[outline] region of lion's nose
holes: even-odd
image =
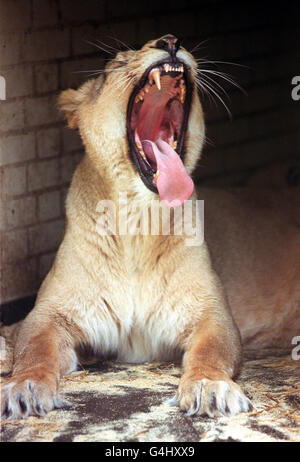
[[[172,35],[167,35],[159,39],[156,43],[156,48],[166,50],[170,55],[172,59],[174,59],[178,50],[180,46],[180,42],[179,39]]]

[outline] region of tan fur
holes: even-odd
[[[292,338],[300,334],[300,187],[291,188],[281,187],[275,191],[270,189],[236,188],[225,190],[199,188],[197,196],[205,201],[205,236],[212,257],[213,265],[225,288],[232,312],[241,332],[243,342],[248,348],[279,347],[291,347]]]
[[[66,227],[64,237],[52,268],[41,286],[34,309],[24,321],[16,344],[13,375],[2,389],[1,404],[1,416],[18,419],[33,414],[42,415],[51,409],[66,404],[57,398],[57,387],[60,377],[75,368],[78,360],[86,350],[99,357],[115,354],[120,360],[135,362],[151,360],[171,359],[184,355],[183,374],[176,397],[180,407],[189,414],[230,415],[249,410],[251,405],[232,378],[237,374],[241,361],[241,345],[239,332],[231,314],[220,281],[212,268],[206,244],[196,247],[185,245],[186,236],[154,236],[132,235],[100,236],[96,229],[98,216],[97,205],[100,199],[118,202],[120,192],[127,192],[128,200],[150,205],[158,197],[145,187],[130,158],[126,133],[126,111],[130,94],[147,67],[168,56],[166,51],[155,49],[153,40],[137,52],[131,51],[120,53],[108,66],[106,75],[87,82],[76,91],[68,90],[62,93],[59,101],[71,128],[78,128],[86,148],[86,155],[75,172],[66,203]],[[200,155],[204,137],[204,121],[201,106],[195,86],[186,136],[185,165],[190,174],[193,170]],[[192,78],[196,76],[196,63],[190,54],[181,47],[176,55],[190,67]],[[247,306],[240,301],[241,310],[247,311]],[[122,77],[131,78],[122,82]]]

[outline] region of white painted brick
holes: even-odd
[[[36,89],[37,93],[44,93],[58,90],[58,67],[57,63],[51,63],[49,64],[40,64],[35,66],[35,73]]]
[[[42,158],[53,157],[59,155],[60,145],[60,130],[57,128],[49,128],[48,129],[40,130],[37,134],[38,157]]]
[[[80,136],[78,132],[79,131],[72,130],[64,126],[63,131],[63,150],[64,152],[68,152],[81,149],[83,148],[83,144]]]
[[[47,192],[40,195],[38,199],[39,209],[39,217],[40,221],[44,221],[57,218],[60,216],[61,212],[60,195],[60,191],[53,191],[51,192]]]
[[[249,125],[250,138],[254,138],[261,137],[271,134],[271,136],[275,133],[279,133],[281,129],[286,129],[291,128],[292,124],[292,117],[289,121],[284,114],[279,114],[277,110],[273,112],[254,115],[251,117],[246,117],[245,122]],[[292,116],[292,113],[289,114]]]
[[[99,32],[100,28],[95,29],[95,27],[83,25],[85,26],[73,27],[72,30],[72,55],[89,54],[97,52],[97,47],[88,42],[96,43],[96,40],[99,39],[100,41]]]
[[[35,27],[39,27],[54,26],[58,23],[58,17],[57,4],[56,0],[49,0],[45,1],[37,0],[33,0],[33,23]]]
[[[1,193],[0,200],[0,228],[1,232],[6,226],[6,215],[4,207],[4,202],[5,202],[2,194]],[[0,241],[1,243],[1,236],[2,232],[0,234]],[[1,257],[0,259],[0,267],[1,265]],[[0,243],[0,248],[1,248],[1,244]]]
[[[4,211],[6,218],[7,228],[13,228],[20,227],[32,224],[36,221],[36,199],[30,196],[28,197],[18,199],[5,201],[4,207]]]
[[[137,22],[133,21],[127,21],[125,22],[115,23],[111,25],[111,31],[113,36],[117,38],[123,42],[128,46],[134,46],[137,40]]]
[[[52,251],[56,250],[60,243],[62,238],[62,234],[64,226],[64,220],[57,220],[38,225],[33,227],[29,229],[29,251],[31,255]]]
[[[239,142],[249,138],[249,120],[245,118],[239,118],[232,122],[228,121],[218,123],[211,125],[207,131],[208,138],[213,142],[216,147],[230,144]]]
[[[22,46],[22,58],[25,62],[55,59],[69,57],[70,45],[69,29],[52,29],[50,30],[43,30],[37,31],[24,35]]]
[[[46,254],[39,257],[38,268],[38,278],[41,283],[43,279],[44,279],[51,268],[56,254],[56,252],[52,252]]]
[[[0,35],[0,60],[1,66],[9,65],[18,63],[20,59],[21,53],[21,39],[20,35],[15,33],[15,34]],[[0,30],[2,33],[1,29]]]
[[[0,164],[1,166],[10,164],[29,160],[35,157],[35,150],[34,135],[31,133],[27,133],[29,134],[4,137],[0,137]]]
[[[7,232],[2,235],[2,243],[1,245],[2,249],[2,253],[1,258],[3,263],[18,261],[26,258],[27,254],[27,230],[16,230]]]
[[[112,56],[110,52],[114,51],[108,47],[111,46],[118,49],[118,43],[110,38],[112,34],[111,25],[102,25],[96,28],[96,27],[84,25],[85,26],[81,26],[76,26],[72,28],[72,51],[73,55],[77,56],[81,54],[91,54],[96,52],[100,55]],[[108,49],[107,53],[99,48],[97,46]],[[96,42],[99,40],[101,42]]]
[[[37,262],[35,258],[30,258],[23,262],[17,262],[5,265],[5,270],[1,279],[1,288],[0,286],[2,302],[4,302],[30,295],[35,293],[37,289]]]
[[[224,169],[224,157],[222,152],[216,150],[215,149],[213,153],[209,152],[209,150],[205,150],[203,153],[201,161],[201,169],[200,173],[201,177],[216,175],[221,173]]]
[[[136,1],[130,1],[126,2],[126,1],[121,2],[111,1],[107,1],[107,12],[109,19],[114,18],[121,18],[125,16],[133,15],[148,16],[152,15],[155,11],[159,12],[165,4],[159,1],[146,2]],[[173,1],[172,4],[173,7]]]
[[[65,187],[61,190],[61,211],[63,216],[65,216],[65,204],[67,196],[69,190],[69,186]]]
[[[3,176],[3,191],[4,195],[15,195],[22,194],[26,192],[26,166],[9,166],[4,169]]]
[[[237,147],[232,146],[222,150],[224,161],[224,172],[235,172],[239,170],[243,170],[244,166],[243,157],[243,150],[244,146],[242,145],[235,146]]]
[[[53,159],[51,160],[45,160],[33,163],[28,166],[28,187],[30,191],[33,191],[57,185],[59,182],[59,165],[57,159]]]
[[[236,59],[242,57],[244,53],[245,47],[245,41],[247,41],[248,31],[246,37],[245,34],[231,34],[227,35],[225,39],[224,50],[226,57],[228,56],[232,59]]]
[[[24,96],[31,95],[33,91],[33,76],[32,67],[29,65],[20,65],[13,68],[5,70],[0,73],[3,75],[6,81],[6,99]]]
[[[139,46],[143,46],[144,45],[146,41],[153,39],[157,36],[160,35],[156,32],[157,26],[157,20],[154,18],[144,18],[146,19],[141,19],[138,23],[138,33],[137,42]]]
[[[286,96],[282,90],[283,88],[282,84],[278,83],[271,83],[267,85],[263,85],[253,89],[249,90],[247,98],[243,98],[244,105],[243,106],[243,112],[250,113],[259,110],[268,109],[272,107],[277,106],[280,104],[286,104]]]
[[[57,95],[51,95],[49,96],[43,96],[34,98],[30,98],[25,101],[25,114],[26,122],[29,126],[33,126],[45,124],[52,123],[62,120],[62,116],[57,107]]]
[[[85,0],[83,5],[82,1],[75,0],[60,0],[60,9],[62,16],[62,20],[68,22],[82,22],[88,20],[104,20],[106,11],[105,10],[106,4],[105,0]]]
[[[265,5],[262,1],[261,4],[261,8],[257,8],[257,4],[255,2],[239,3],[234,4],[234,10],[225,3],[220,4],[216,10],[215,20],[215,24],[219,30],[238,30],[249,27],[258,26],[262,25],[268,22],[272,22],[272,18],[277,16],[269,13],[271,12],[265,10],[264,6],[267,6],[267,2]]]
[[[71,87],[76,88],[91,77],[93,78],[97,77],[94,75],[89,78],[89,72],[85,71],[91,71],[91,73],[95,70],[103,70],[105,66],[104,58],[93,57],[91,58],[78,59],[71,61],[66,61],[61,64],[61,82],[62,88],[67,88]]]
[[[196,35],[193,36],[198,38],[196,44],[194,43],[193,47],[203,40],[203,36],[205,38],[213,36],[215,32],[215,9],[210,7],[206,7],[201,5],[201,7],[195,13],[196,31]],[[186,40],[186,36],[192,36],[192,29],[190,30],[187,28],[182,34],[181,36],[183,40],[183,45],[189,49]],[[178,17],[181,18],[181,14],[179,12]],[[183,22],[182,23],[184,26],[184,17],[182,17]],[[190,17],[188,21],[191,21]]]
[[[0,110],[0,131],[8,131],[16,129],[22,129],[24,126],[24,110],[22,101],[15,101],[13,102],[1,101]]]
[[[280,33],[278,33],[278,26],[269,28],[265,27],[261,30],[247,31],[247,39],[245,39],[245,46],[244,53],[252,55],[263,55],[274,49],[278,53],[282,52],[285,47],[282,37]]]
[[[253,141],[254,142],[249,142],[243,147],[242,158],[244,168],[251,168],[262,165],[275,160],[275,159],[286,158],[286,154],[289,152],[290,140],[290,134],[286,135],[282,135],[278,134],[280,135]]]
[[[2,33],[11,32],[15,32],[17,28],[23,30],[28,29],[31,25],[31,6],[29,0],[23,0],[3,1],[0,2],[0,29]]]
[[[65,156],[63,156],[61,160],[61,177],[62,183],[69,183],[71,180],[76,167],[79,163],[82,158],[83,154],[84,153],[75,153]]]
[[[174,35],[179,38],[195,34],[195,15],[189,12],[188,13],[184,13],[172,15],[167,14],[167,16],[159,15],[158,22],[158,36],[164,35],[167,33],[175,34]]]

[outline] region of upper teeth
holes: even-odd
[[[153,70],[151,74],[154,81],[158,89],[161,90],[160,77],[160,71],[158,70]]]
[[[149,75],[149,82],[151,83],[155,82],[156,85],[159,90],[161,89],[160,78],[160,72],[159,68],[156,68],[152,69]]]
[[[168,72],[172,71],[179,72],[183,72],[184,70],[183,66],[176,67],[178,66],[172,66],[168,64],[165,64],[163,65],[165,72],[169,73]]]
[[[155,69],[152,69],[149,75],[149,82],[151,83],[155,82],[156,85],[159,90],[161,89],[161,85],[160,80],[161,69],[157,68],[153,68]],[[166,73],[174,71],[175,72],[182,73],[184,72],[184,68],[181,64],[181,66],[172,66],[169,64],[165,63],[164,65],[163,63],[163,68]]]
[[[149,83],[142,89],[139,92],[135,99],[135,103],[137,103],[144,100],[145,95],[150,91],[151,85],[155,84],[158,90],[161,90],[161,72],[164,70],[166,73],[171,72],[176,72],[179,74],[174,78],[177,80],[181,78],[184,71],[183,65],[179,66],[172,66],[166,63],[160,68],[156,67],[151,70],[148,79]],[[180,79],[179,96],[181,103],[183,103],[185,99],[185,93],[184,80]]]

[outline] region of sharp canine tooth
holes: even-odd
[[[161,90],[160,77],[160,71],[158,70],[153,72],[152,76],[158,89]]]

